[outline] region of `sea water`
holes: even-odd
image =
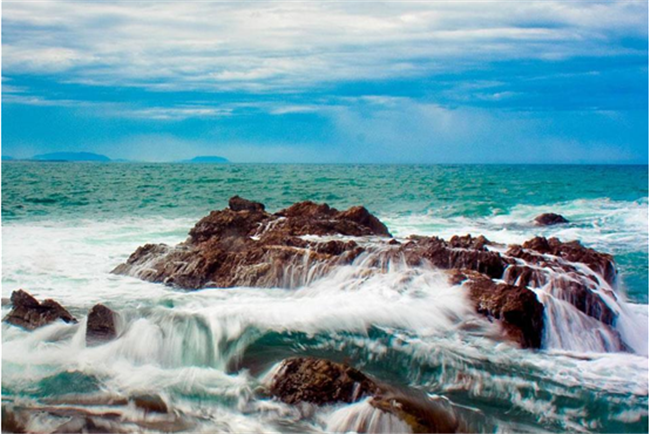
[[[38,298],[55,298],[81,321],[75,325],[58,323],[30,332],[2,324],[2,401],[34,405],[72,395],[158,393],[190,423],[187,430],[209,432],[318,432],[349,429],[371,408],[365,403],[325,407],[309,414],[261,395],[265,376],[279,360],[292,355],[309,355],[347,362],[384,382],[420,389],[433,397],[443,397],[483,431],[549,431],[648,432],[648,166],[568,166],[286,165],[2,162],[2,297],[21,287]],[[444,274],[434,269],[412,270],[395,264],[388,272],[367,278],[349,265],[298,289],[217,288],[188,292],[109,273],[139,246],[148,242],[173,244],[183,241],[192,225],[211,210],[224,208],[233,194],[264,203],[273,212],[303,199],[326,203],[340,209],[362,204],[379,217],[398,239],[413,234],[442,236],[480,234],[497,243],[520,243],[537,235],[580,241],[585,245],[614,255],[619,271],[618,288],[621,313],[617,327],[633,352],[620,354],[589,344],[589,324],[568,323],[561,309],[546,309],[558,317],[548,323],[542,351],[522,350],[493,339],[496,327],[475,314],[459,287],[450,287]],[[85,315],[99,301],[120,313],[119,339],[96,347],[85,347]],[[544,211],[562,214],[572,223],[550,227],[536,227],[531,221]],[[401,422],[376,413],[370,418],[376,429],[400,430]],[[43,418],[39,429],[46,432],[59,422]],[[2,306],[3,317],[11,306]]]

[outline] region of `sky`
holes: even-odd
[[[648,163],[648,4],[646,0],[430,1],[112,1],[4,1],[2,9],[2,155],[25,158],[42,153],[65,151],[90,151],[117,158],[151,161],[171,161],[201,155],[219,155],[236,162],[337,163]]]

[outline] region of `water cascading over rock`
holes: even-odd
[[[577,317],[565,319],[574,322],[585,317],[596,321],[581,321],[590,325],[584,332],[599,335],[585,350],[617,351],[627,349],[615,329],[619,309],[615,292],[616,268],[611,256],[583,246],[578,241],[566,242],[538,237],[519,245],[507,246],[491,242],[484,237],[454,236],[449,241],[436,237],[413,236],[397,240],[392,237],[385,225],[365,208],[359,206],[340,211],[325,204],[301,202],[272,214],[266,211],[264,205],[235,196],[229,201],[229,208],[211,212],[192,228],[186,241],[174,247],[161,244],[148,244],[137,249],[126,262],[117,266],[113,272],[190,290],[208,287],[235,287],[239,286],[297,288],[323,277],[344,265],[363,267],[365,273],[385,273],[392,263],[412,268],[430,267],[448,272],[450,282],[463,288],[477,313],[500,324],[507,338],[525,348],[539,348],[552,339],[545,338],[550,329],[556,329],[559,309],[568,306],[570,314]]]

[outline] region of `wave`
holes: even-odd
[[[39,298],[55,298],[82,320],[77,325],[53,324],[29,333],[3,323],[3,396],[24,399],[58,398],[69,391],[55,387],[63,378],[88,385],[87,393],[157,392],[201,426],[214,428],[218,420],[223,431],[279,431],[291,425],[307,432],[354,429],[369,423],[379,431],[401,431],[397,421],[371,411],[364,404],[326,409],[307,418],[285,405],[260,398],[257,392],[263,373],[281,359],[296,353],[357,362],[371,374],[448,397],[456,404],[475,408],[500,431],[530,430],[541,424],[546,430],[633,430],[648,423],[647,305],[629,304],[622,297],[610,301],[619,313],[616,330],[635,353],[605,353],[614,348],[612,332],[543,288],[536,291],[546,307],[547,327],[542,351],[523,351],[501,340],[498,326],[475,314],[463,290],[448,283],[446,274],[431,268],[411,269],[398,262],[385,264],[381,273],[366,273],[361,262],[341,268],[296,290],[247,288],[209,289],[187,293],[107,272],[138,246],[153,239],[170,244],[184,240],[193,219],[147,218],[103,221],[12,223],[3,226],[3,297],[22,286]],[[626,233],[636,240],[643,229],[639,218],[647,214],[647,201],[626,202],[628,216],[607,201],[575,201],[553,209],[567,216],[576,226],[541,229],[527,223],[542,207],[515,207],[509,214],[475,219],[453,218],[431,223],[432,216],[411,216],[387,221],[390,229],[400,235],[419,225],[419,233],[479,232],[499,242],[515,242],[539,233],[560,236],[561,231],[575,230],[578,238],[617,246],[614,234],[601,240],[597,234]],[[89,308],[99,301],[118,311],[123,319],[118,339],[98,347],[85,346],[85,316]],[[629,239],[615,249],[641,248]],[[592,214],[579,219],[578,208]]]
[[[436,235],[445,238],[461,233],[469,233],[473,235],[483,235],[492,241],[510,244],[520,243],[534,236],[557,237],[561,239],[577,239],[592,248],[613,252],[631,251],[647,251],[648,221],[648,198],[643,198],[633,201],[618,201],[602,198],[600,199],[582,199],[545,205],[517,205],[508,210],[499,211],[487,216],[468,217],[460,215],[440,216],[437,210],[416,214],[380,214],[380,218],[388,225],[394,235],[405,236],[412,234],[427,235]],[[565,216],[572,224],[544,227],[537,226],[532,222],[536,216],[548,212],[553,212]]]

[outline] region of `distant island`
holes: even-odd
[[[223,157],[217,156],[198,156],[188,160],[181,160],[178,162],[185,163],[229,163],[229,160]]]
[[[55,152],[53,153],[49,153],[36,155],[30,159],[36,161],[54,161],[89,162],[111,162],[110,158],[104,155],[86,152]]]
[[[10,156],[2,156],[2,161],[10,161],[15,160],[15,158]]]

